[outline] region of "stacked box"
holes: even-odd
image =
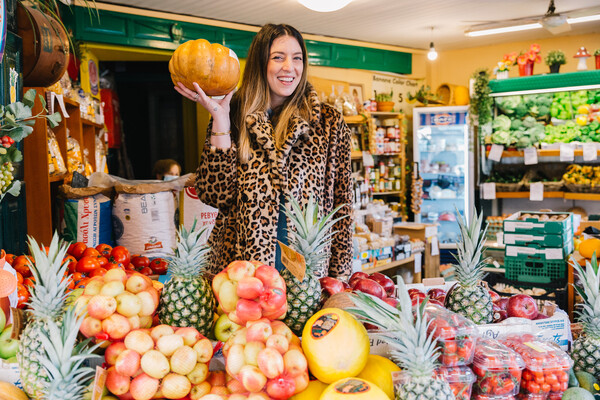
[[[528,212],[522,211],[509,216],[503,223],[503,234],[505,246],[505,256],[504,263],[506,270],[506,278],[522,285],[540,285],[552,287],[563,287],[566,283],[568,258],[574,249],[573,236],[573,218],[572,213],[562,212]]]

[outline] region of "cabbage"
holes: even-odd
[[[505,115],[500,115],[495,118],[492,125],[495,132],[497,130],[506,131],[510,130],[511,126],[511,122],[510,118]]]

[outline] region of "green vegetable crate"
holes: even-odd
[[[511,257],[505,256],[504,262],[506,278],[512,280],[516,281],[520,284],[529,284],[533,285],[538,284],[550,287],[564,287],[566,283],[567,273],[567,259],[550,260],[544,259],[535,255],[530,255],[525,257]]]
[[[564,212],[550,212],[528,211],[520,211],[510,216],[504,220],[503,225],[504,233],[545,234],[559,234],[565,237],[573,237],[573,220],[572,213]],[[562,219],[552,219],[553,217]]]

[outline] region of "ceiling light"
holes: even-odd
[[[432,43],[431,41],[429,51],[427,54],[428,59],[432,61],[436,60],[438,56],[438,54],[434,47],[433,41]]]
[[[330,12],[339,10],[348,5],[352,0],[298,0],[299,3],[308,8],[314,11],[321,12]]]
[[[473,37],[520,31],[543,28],[543,24],[536,22],[531,23],[500,27],[494,27],[490,26],[486,27],[475,27],[465,32],[465,36]],[[573,24],[594,21],[600,20],[600,14],[595,14],[595,15],[573,18],[567,18],[566,20],[569,24]]]

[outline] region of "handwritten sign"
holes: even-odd
[[[492,144],[488,157],[490,160],[499,162],[502,158],[503,146],[495,144]]]
[[[292,274],[297,279],[301,282],[303,281],[306,271],[306,265],[304,257],[300,254],[288,246],[278,240],[278,243],[281,249],[281,259],[282,263]]]
[[[492,200],[496,198],[496,184],[493,182],[489,182],[487,183],[483,183],[482,185],[483,199],[488,200]]]

